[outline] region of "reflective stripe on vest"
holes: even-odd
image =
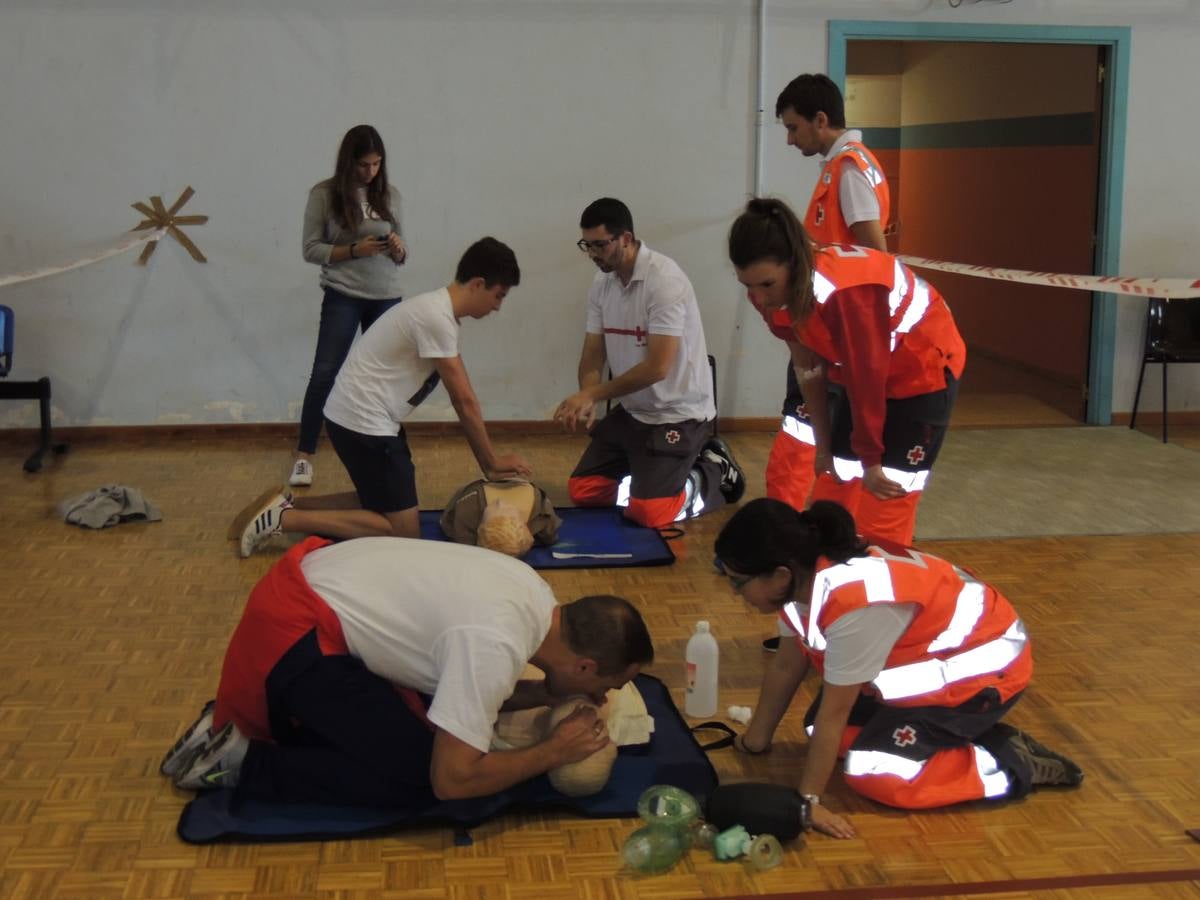
[[[986,586],[958,567],[952,566],[954,574],[962,581],[948,623],[919,653],[931,657],[886,667],[870,682],[882,701],[900,701],[934,693],[956,683],[1003,671],[1024,653],[1028,640],[1023,621],[1017,616],[1001,635],[967,650],[941,658],[933,657],[962,647],[981,625],[986,601]],[[867,605],[897,601],[888,559],[927,568],[928,564],[923,554],[909,550],[902,556],[892,556],[877,547],[871,552],[882,554],[854,558],[818,571],[814,577],[806,623],[793,600],[784,606],[785,618],[804,639],[813,652],[823,654],[828,645],[820,625],[820,617],[833,592],[846,585],[860,584]]]
[[[922,321],[929,310],[931,301],[929,285],[925,280],[914,274],[910,285],[909,272],[899,259],[895,259],[892,280],[888,294],[890,330],[890,349],[894,352],[899,335],[909,333]],[[838,285],[814,266],[812,277],[813,292],[817,304],[824,305],[832,294],[839,289]],[[844,247],[840,245],[831,245],[830,249],[843,258],[867,255],[859,248]]]
[[[948,685],[970,678],[1001,671],[1014,661],[1024,649],[1027,642],[1027,635],[1022,621],[1018,618],[1002,636],[965,652],[946,659],[931,659],[883,670],[872,683],[883,700],[896,700],[928,694]]]
[[[862,161],[864,168],[860,169],[868,179],[872,188],[876,188],[887,180],[885,175],[878,167],[873,157],[866,152],[863,146],[853,143],[847,143],[844,148],[844,152],[852,153]]]

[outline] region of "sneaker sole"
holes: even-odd
[[[240,541],[243,533],[248,525],[252,523],[257,516],[274,497],[282,493],[287,494],[286,487],[277,485],[268,489],[239,512],[233,520],[227,531],[227,539],[233,541]]]
[[[197,750],[203,748],[211,738],[210,732],[215,702],[210,701],[203,707],[201,715],[167,753],[160,764],[160,774],[173,778],[180,772],[185,771]]]

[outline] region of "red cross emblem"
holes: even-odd
[[[824,218],[824,209],[822,204],[818,204],[816,209],[815,220],[815,225],[819,226],[823,224]]]
[[[799,403],[796,408],[796,417],[807,420],[809,416],[808,413],[806,403]]]
[[[906,725],[896,729],[893,733],[893,739],[895,744],[899,747],[905,747],[916,743],[917,737],[915,730],[911,725]]]
[[[665,434],[665,438],[668,443],[673,444],[677,443],[681,438],[680,433],[676,430],[672,429],[667,431]]]
[[[919,465],[924,459],[926,455],[924,449],[919,445],[917,445],[908,451],[906,457],[909,463],[914,466]]]

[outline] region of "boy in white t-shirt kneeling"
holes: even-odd
[[[402,421],[443,381],[480,468],[489,479],[531,476],[531,466],[518,454],[497,454],[490,441],[479,404],[458,350],[461,318],[480,319],[498,310],[509,290],[520,283],[520,270],[511,248],[488,236],[469,247],[460,260],[453,282],[444,288],[408,299],[382,315],[354,346],[340,370],[324,409],[329,439],[354,484],[355,491],[323,496],[293,498],[288,491],[272,488],[236,517],[230,536],[240,538],[240,555],[245,558],[274,534],[284,531],[344,539],[368,536],[419,537],[419,522],[415,470]]]

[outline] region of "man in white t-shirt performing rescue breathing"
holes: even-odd
[[[519,453],[498,454],[491,445],[480,406],[459,352],[460,321],[464,318],[480,319],[498,310],[510,289],[520,283],[519,267],[511,248],[488,236],[469,247],[458,263],[454,281],[445,288],[411,298],[385,312],[354,346],[340,370],[324,408],[327,435],[356,488],[353,492],[313,497],[293,497],[289,491],[272,488],[238,514],[229,537],[240,539],[240,555],[245,558],[275,534],[285,531],[343,539],[371,536],[419,537],[419,522],[415,470],[402,421],[441,383],[445,385],[472,452],[486,477],[494,480],[531,475],[531,467]]]
[[[615,198],[600,198],[581,213],[579,247],[598,269],[588,294],[586,332],[578,369],[579,390],[562,401],[553,415],[566,429],[587,428],[591,441],[567,483],[571,499],[579,506],[624,506],[626,518],[646,527],[659,528],[739,500],[745,489],[744,477],[726,443],[714,435],[716,408],[703,327],[694,288],[678,264],[636,239],[629,207]],[[602,420],[594,419],[597,402],[620,401]],[[611,370],[611,380],[604,380],[605,365]]]
[[[528,565],[496,552],[456,543],[380,537],[334,543],[313,536],[290,548],[253,590],[226,653],[217,696],[166,756],[160,770],[183,789],[237,787],[236,799],[331,803],[422,809],[442,800],[489,796],[544,772],[589,757],[609,743],[606,724],[589,705],[577,708],[536,745],[520,750],[490,751],[494,723],[501,711],[556,705],[577,694],[602,704],[607,690],[620,688],[653,660],[653,646],[642,617],[625,599],[592,595],[560,606],[548,586]],[[526,662],[545,672],[545,680],[521,681]]]

